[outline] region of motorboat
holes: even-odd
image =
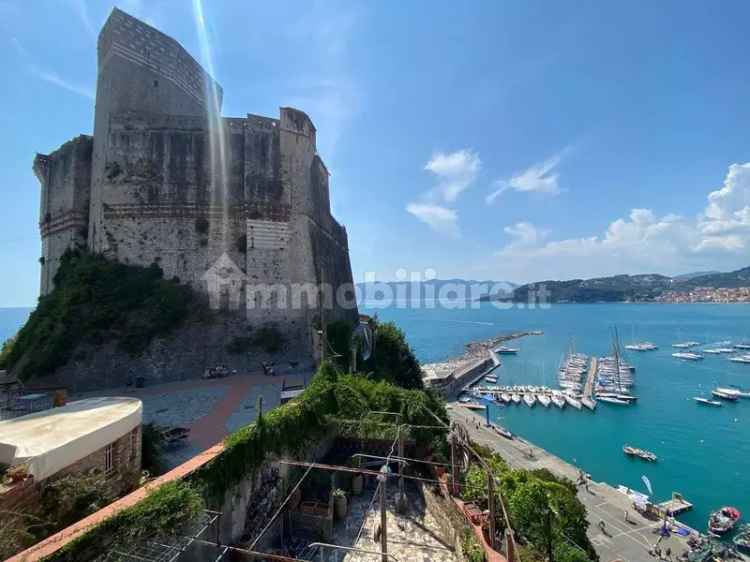
[[[550,406],[551,402],[550,398],[544,394],[536,394],[536,398],[540,404],[546,408]]]
[[[505,346],[498,346],[494,351],[495,353],[500,354],[516,354],[520,351],[519,350],[518,348],[513,348]]]
[[[693,400],[700,404],[708,406],[717,407],[721,407],[722,405],[721,401],[711,400],[706,398],[700,397],[693,397]]]
[[[564,394],[564,398],[567,404],[574,408],[578,410],[581,410],[582,406],[581,402],[577,399],[569,394]]]
[[[520,394],[514,393],[511,397],[513,403],[516,404],[520,404],[521,400]]]
[[[618,398],[614,396],[607,396],[597,395],[597,400],[604,402],[617,405],[629,405],[630,403],[629,401]]]
[[[536,398],[533,394],[529,393],[523,395],[523,400],[527,406],[532,407],[536,404]]]
[[[717,389],[712,390],[712,395],[718,398],[729,401],[737,401],[739,397],[735,392],[726,392],[723,390]]]
[[[494,383],[492,384],[497,383],[497,377],[492,375],[487,375],[489,376],[484,377],[485,382]]]
[[[676,352],[671,355],[674,357],[683,360],[696,361],[704,359],[704,356],[698,353],[685,351],[683,352]]]
[[[462,403],[468,403],[471,401],[471,397],[469,396],[462,396],[459,398],[459,402]]]
[[[742,342],[744,343],[737,343],[732,346],[736,349],[743,350],[750,350],[750,342],[746,343]]]
[[[511,402],[511,395],[507,393],[502,393],[500,396],[504,403],[509,403]]]
[[[648,342],[633,342],[635,343],[628,344],[623,347],[628,350],[642,352],[649,351],[653,351],[659,349],[654,343]]]
[[[558,395],[552,395],[551,400],[554,405],[561,409],[565,407],[566,403],[565,399],[562,396]]]
[[[467,408],[474,410],[485,410],[486,406],[481,404],[475,403],[466,403],[463,405]]]
[[[679,343],[672,344],[673,349],[674,348],[683,349],[688,349],[700,345],[700,342],[692,341],[688,341]]]
[[[750,354],[746,355],[742,355],[728,358],[730,361],[739,363],[750,364]]]
[[[588,397],[583,397],[581,400],[582,405],[586,407],[588,409],[592,411],[594,411],[596,407],[596,400],[593,399]]]
[[[655,462],[658,460],[657,456],[653,453],[649,451],[627,445],[623,445],[623,451],[626,455],[640,458],[647,461],[651,462]]]
[[[708,529],[711,534],[716,535],[723,535],[732,530],[741,517],[741,513],[737,508],[729,506],[725,506],[711,514],[708,523]]]
[[[492,429],[499,435],[505,438],[509,439],[513,439],[513,434],[508,430],[500,426],[498,426],[494,424],[492,424]]]

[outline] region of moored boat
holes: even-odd
[[[623,445],[623,451],[626,455],[631,456],[637,457],[650,462],[657,462],[657,456],[653,453],[649,451],[627,445]]]
[[[712,389],[712,395],[718,398],[729,401],[737,401],[739,397],[735,392],[726,392],[721,389]]]
[[[503,393],[500,395],[502,400],[506,403],[510,403],[511,402],[511,398],[510,394],[506,393]]]
[[[583,397],[581,400],[582,405],[586,407],[588,409],[592,411],[594,411],[596,407],[596,400],[587,397]]]
[[[581,402],[577,399],[565,393],[564,398],[567,404],[574,408],[578,410],[581,410],[582,406]]]
[[[618,398],[614,396],[607,396],[597,395],[597,400],[604,402],[617,405],[629,405],[630,403],[629,401]]]
[[[485,382],[494,383],[492,384],[497,383],[497,379],[498,380],[496,376],[489,375],[484,378]]]
[[[561,409],[565,407],[566,403],[565,399],[562,397],[558,395],[553,395],[551,398],[553,404],[557,407]]]
[[[464,403],[466,404],[462,404],[467,408],[475,410],[485,410],[486,406],[481,404],[475,403]]]
[[[700,397],[693,397],[693,400],[700,404],[710,406],[717,407],[721,407],[722,403],[719,401],[711,400],[706,398]]]
[[[537,394],[536,397],[540,404],[545,407],[547,408],[550,406],[551,402],[549,397],[548,397],[544,394]]]
[[[672,358],[673,357],[684,360],[695,361],[701,360],[705,357],[697,353],[691,352],[676,352],[672,354]]]
[[[730,357],[729,359],[730,361],[739,363],[750,364],[750,354],[746,355],[745,355]]]
[[[732,530],[741,517],[741,513],[737,508],[729,506],[725,506],[711,514],[708,523],[708,529],[711,534],[716,535],[723,535]]]
[[[536,404],[536,398],[533,394],[529,393],[523,395],[523,400],[527,406],[532,407]]]
[[[513,348],[505,346],[498,346],[494,351],[495,353],[500,354],[516,354],[520,351],[519,350],[518,348]]]
[[[512,401],[516,404],[520,404],[521,400],[521,398],[519,394],[515,393],[511,396]]]
[[[628,344],[624,346],[627,350],[643,352],[657,350],[658,346],[650,342],[633,342],[635,343]]]

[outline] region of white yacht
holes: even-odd
[[[704,359],[704,356],[700,354],[692,352],[677,352],[672,354],[673,357],[684,360],[696,361]]]
[[[546,408],[550,406],[551,402],[549,397],[544,394],[538,394],[536,397],[540,404]]]
[[[523,400],[527,406],[532,407],[536,404],[536,398],[533,394],[529,393],[525,394],[524,393]]]

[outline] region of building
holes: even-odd
[[[40,491],[46,480],[97,469],[112,479],[113,485],[120,486],[125,478],[140,475],[142,406],[140,399],[125,397],[102,397],[84,399],[58,407],[0,422],[0,464],[8,467],[0,486],[0,510],[18,504],[23,497],[26,501]]]
[[[62,254],[69,248],[83,247],[123,263],[147,266],[158,263],[167,278],[176,278],[211,296],[211,304],[232,308],[245,303],[249,322],[255,324],[273,323],[300,341],[312,341],[308,333],[313,322],[349,319],[354,325],[357,315],[346,231],[330,214],[329,173],[316,148],[316,128],[303,111],[283,106],[277,118],[253,115],[237,118],[221,116],[222,89],[177,41],[120,10],[114,8],[98,38],[98,75],[93,136],[80,135],[50,154],[37,154],[32,167],[41,185],[42,295],[51,292]],[[283,301],[279,293],[295,291],[292,287],[308,288],[297,304]],[[216,270],[236,269],[232,284],[222,284],[215,274]]]

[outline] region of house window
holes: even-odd
[[[112,471],[114,467],[114,444],[109,444],[105,449],[104,470],[106,474]]]
[[[130,440],[130,460],[133,461],[135,460],[137,455],[138,441],[138,427],[132,430],[130,435],[131,439]]]

